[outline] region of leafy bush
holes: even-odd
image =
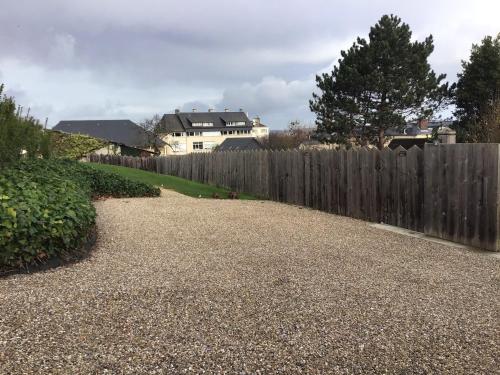
[[[99,170],[89,165],[69,160],[50,160],[50,161],[38,159],[19,162],[14,168],[24,171],[30,172],[35,180],[39,181],[43,181],[45,177],[54,174],[60,177],[74,181],[79,186],[91,197],[107,196],[118,197],[150,197],[159,196],[160,190],[154,186],[141,182],[137,182],[119,175],[115,173]]]
[[[50,137],[51,155],[58,158],[65,158],[77,160],[98,149],[102,148],[108,144],[108,142],[82,134],[68,134],[55,131],[47,131]]]
[[[39,156],[48,157],[50,152],[49,140],[48,135],[36,119],[27,115],[22,115],[21,111],[16,105],[14,99],[3,95],[4,86],[0,84],[0,166],[8,164],[20,159],[22,155],[32,158]]]
[[[17,163],[7,169],[0,172],[0,267],[19,267],[65,255],[77,248],[84,242],[95,223],[95,210],[89,198],[100,196],[129,197],[146,196],[159,196],[159,189],[149,185],[132,181],[115,174],[97,170],[88,165],[66,160],[25,160]]]
[[[10,170],[0,176],[0,265],[15,266],[21,266],[53,257],[80,246],[95,221],[95,211],[90,201],[75,182],[51,176],[45,176],[44,181],[34,179],[32,174],[18,170]]]

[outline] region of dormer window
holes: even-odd
[[[242,121],[228,121],[230,122],[226,122],[226,126],[246,126],[246,122]]]
[[[211,122],[193,122],[192,125],[194,127],[213,127],[213,123]]]

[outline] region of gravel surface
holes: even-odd
[[[69,266],[30,275],[18,275],[0,279],[0,373],[109,374],[202,373],[315,373],[355,374],[385,373],[408,374],[446,373],[493,374],[499,370],[499,300],[500,260],[476,252],[442,245],[381,230],[356,220],[272,202],[194,199],[164,190],[161,198],[133,199],[113,199],[97,202],[99,235],[97,247],[89,259]]]

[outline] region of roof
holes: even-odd
[[[162,119],[161,126],[162,131],[169,133],[172,132],[182,132],[191,130],[210,129],[220,130],[225,128],[236,129],[232,126],[227,126],[227,122],[244,122],[245,125],[238,126],[238,129],[248,129],[252,128],[252,122],[244,112],[181,112],[173,114],[165,114]],[[213,126],[209,127],[192,126],[196,123],[202,123],[204,122],[213,123]]]
[[[385,135],[388,136],[398,136],[402,135],[415,136],[421,134],[432,134],[432,130],[430,128],[428,129],[421,129],[416,125],[408,125],[403,128],[400,129],[396,128],[390,128],[385,131]]]
[[[237,151],[258,150],[263,149],[263,146],[254,138],[227,138],[221,143],[217,149],[217,151]]]
[[[68,121],[61,121],[52,129],[63,132],[77,134],[85,134],[97,138],[110,141],[132,147],[141,148],[149,148],[152,135],[130,120],[70,120]],[[165,143],[157,138],[155,143],[159,146]]]
[[[428,138],[403,137],[400,138],[392,139],[388,146],[389,148],[393,150],[400,146],[408,150],[409,149],[414,146],[416,146],[422,149],[424,148],[424,144],[428,142]]]
[[[434,120],[429,120],[427,124],[428,129],[429,128],[432,128],[444,126],[450,126],[453,124],[453,120],[449,119],[441,120],[438,119]],[[417,121],[411,121],[406,124],[408,125],[413,125],[418,126]]]

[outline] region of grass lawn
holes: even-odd
[[[222,188],[200,183],[169,175],[164,175],[132,168],[119,166],[95,163],[87,163],[95,168],[116,173],[130,179],[147,183],[160,187],[173,190],[182,194],[194,197],[212,198],[214,193],[218,194],[220,198],[227,198],[229,191],[230,190]],[[238,192],[239,198],[242,199],[257,199],[250,195],[244,194]]]

